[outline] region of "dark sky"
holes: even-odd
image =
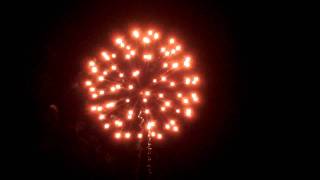
[[[44,1],[40,4],[30,2],[17,5],[16,9],[18,37],[20,41],[19,50],[22,56],[18,61],[22,64],[24,96],[22,114],[29,119],[22,122],[17,130],[19,142],[15,143],[16,157],[12,162],[15,169],[24,174],[25,178],[40,179],[145,179],[145,173],[143,160],[139,172],[137,143],[115,143],[89,118],[84,108],[84,100],[80,93],[78,82],[81,77],[81,64],[84,58],[96,54],[102,48],[109,44],[111,35],[118,31],[125,32],[130,25],[155,25],[164,31],[183,37],[185,44],[196,57],[206,81],[202,93],[205,98],[197,119],[192,123],[186,126],[182,135],[154,145],[152,165],[154,174],[151,179],[196,179],[237,177],[244,173],[249,175],[254,157],[252,147],[253,140],[244,135],[253,127],[247,126],[249,122],[248,87],[248,56],[251,39],[248,6],[242,3],[222,2],[180,2],[162,1],[158,2],[148,1],[74,1]]]

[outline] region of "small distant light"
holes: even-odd
[[[117,132],[119,133],[115,133],[115,137],[116,139],[120,139],[121,137],[121,133]]]
[[[157,139],[162,139],[163,135],[162,137],[162,134],[158,133],[160,134],[157,134]]]
[[[144,37],[143,40],[144,43],[149,44],[150,43],[150,39],[148,37]]]
[[[170,44],[174,44],[175,43],[175,39],[174,38],[170,38],[169,42]]]
[[[133,33],[133,35],[135,38],[139,38],[140,34],[138,30],[134,30]]]
[[[109,129],[110,128],[110,124],[109,123],[105,123],[104,126],[105,129]]]
[[[97,67],[92,67],[91,69],[92,73],[97,73],[98,71]]]
[[[109,61],[110,60],[110,56],[105,52],[102,52],[101,54],[106,61]]]
[[[159,34],[158,33],[154,33],[154,39],[159,39]]]
[[[85,84],[87,86],[91,86],[92,84],[92,82],[90,81],[86,81]]]
[[[92,98],[94,98],[94,99],[98,97],[98,96],[95,92],[93,95],[92,93]]]
[[[131,136],[132,135],[128,132],[126,133],[125,134],[125,138],[129,139]]]
[[[101,114],[100,116],[99,114],[99,120],[104,120],[105,119],[105,115]]]

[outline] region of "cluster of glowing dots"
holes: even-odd
[[[160,32],[150,29],[143,31],[139,29],[133,29],[125,36],[118,36],[113,39],[113,46],[108,50],[103,51],[96,57],[91,59],[85,64],[86,74],[84,85],[88,100],[89,111],[97,120],[103,123],[104,130],[113,131],[113,137],[118,140],[142,139],[148,137],[160,140],[164,138],[164,134],[172,134],[179,133],[182,125],[194,117],[196,106],[200,103],[200,98],[198,92],[200,82],[200,78],[194,69],[194,61],[192,57],[185,52],[178,40],[173,37],[166,38]]]

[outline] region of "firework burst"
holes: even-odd
[[[155,139],[160,140],[164,138],[164,134],[179,132],[183,123],[194,117],[196,107],[200,100],[198,92],[200,81],[199,75],[194,70],[194,60],[184,49],[177,39],[172,37],[166,38],[159,32],[151,29],[146,31],[138,29],[134,29],[126,36],[118,36],[113,39],[113,48],[101,52],[98,57],[91,59],[86,63],[85,68],[87,76],[84,82],[84,86],[88,96],[88,102],[89,110],[97,120],[101,122],[105,130],[112,131],[114,138],[119,140],[142,139],[148,135]]]

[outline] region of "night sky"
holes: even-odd
[[[235,177],[250,173],[254,156],[251,148],[255,140],[247,138],[246,133],[251,127],[246,126],[249,122],[248,87],[248,54],[250,50],[250,28],[246,4],[224,1],[207,2],[135,1],[43,1],[42,3],[30,2],[17,5],[15,10],[17,19],[16,23],[18,32],[20,58],[16,60],[22,67],[21,85],[23,97],[18,115],[25,117],[20,119],[14,143],[15,158],[11,160],[13,167],[26,178],[43,179],[146,179],[145,162],[139,162],[137,143],[116,143],[88,114],[85,109],[85,102],[79,83],[83,74],[82,63],[85,58],[93,56],[111,44],[110,39],[115,32],[125,33],[131,25],[146,27],[155,26],[165,32],[183,38],[184,44],[197,60],[205,81],[202,89],[203,103],[195,120],[185,126],[181,134],[154,145],[152,163],[153,176],[149,179],[207,179]]]

